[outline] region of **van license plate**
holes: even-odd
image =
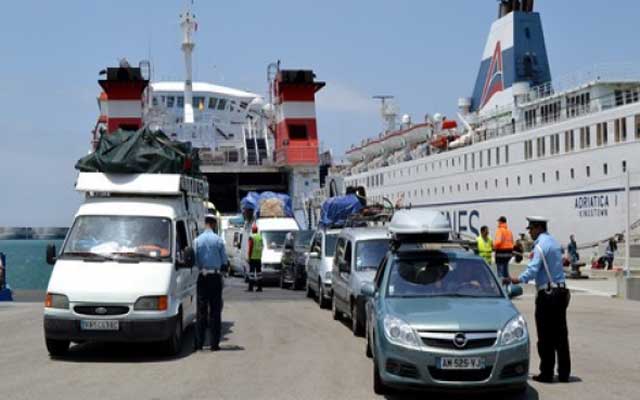
[[[449,370],[472,370],[483,369],[485,366],[485,359],[478,357],[444,357],[440,359],[440,369]]]
[[[80,323],[81,330],[90,330],[111,331],[115,331],[119,330],[119,321],[115,320],[81,320]]]

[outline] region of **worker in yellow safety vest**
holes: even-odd
[[[477,242],[478,254],[486,261],[488,265],[491,265],[492,263],[493,243],[491,238],[489,235],[489,230],[487,226],[481,226],[480,234],[477,238]]]
[[[256,292],[262,292],[262,262],[263,241],[261,233],[258,230],[257,226],[254,224],[252,228],[252,233],[249,239],[248,253],[250,272],[249,270],[248,291],[252,293],[254,285],[257,286]]]

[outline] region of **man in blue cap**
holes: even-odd
[[[229,265],[223,241],[216,233],[217,221],[214,215],[208,214],[205,218],[206,230],[195,239],[195,247],[196,263],[200,271],[197,283],[197,323],[195,339],[195,350],[201,350],[204,344],[205,336],[205,329],[209,324],[211,331],[211,351],[216,351],[220,349],[219,344],[221,337],[221,314],[222,310],[223,270]]]
[[[532,378],[536,381],[546,383],[552,383],[554,376],[554,367],[556,353],[558,360],[558,376],[560,382],[569,382],[571,366],[566,313],[570,300],[570,293],[565,284],[565,277],[562,261],[562,247],[547,231],[548,219],[541,217],[528,217],[528,229],[534,242],[532,259],[529,263],[526,270],[517,278],[503,278],[504,283],[520,284],[535,279],[537,291],[535,313],[535,318],[538,337],[537,347],[540,358],[540,373]]]

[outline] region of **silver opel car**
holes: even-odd
[[[529,337],[526,322],[509,298],[523,293],[520,287],[503,290],[492,271],[480,257],[449,241],[448,222],[442,214],[420,210],[399,211],[389,226],[393,236],[391,248],[378,270],[373,283],[363,285],[362,293],[370,298],[366,305],[367,319],[367,355],[373,357],[373,379],[375,392],[382,395],[390,388],[491,389],[508,389],[517,391],[526,389],[529,366]],[[428,221],[418,230],[408,230],[415,221]],[[400,229],[406,221],[406,231]]]

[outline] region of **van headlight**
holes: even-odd
[[[137,300],[134,305],[134,311],[164,311],[168,309],[168,296],[145,296],[147,297],[142,297]]]
[[[505,326],[502,331],[501,338],[501,345],[508,345],[526,340],[528,339],[528,331],[526,322],[524,318],[520,315],[508,322]]]
[[[387,315],[384,318],[383,322],[385,335],[388,341],[394,344],[404,347],[414,349],[420,349],[420,340],[415,332],[409,324],[395,317]]]
[[[59,294],[47,293],[45,299],[45,307],[49,308],[62,309],[69,309],[69,301],[66,295]]]

